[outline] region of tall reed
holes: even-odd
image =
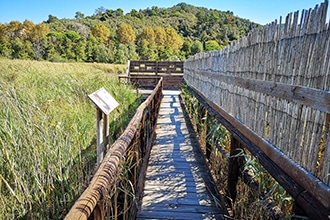
[[[103,86],[121,104],[110,116],[111,123],[110,134],[115,137],[122,131],[132,113],[140,101],[135,91],[129,86],[118,84],[115,72],[123,71],[124,67],[105,64],[61,63],[0,59],[0,208],[0,216],[5,219],[62,219],[72,204],[88,183],[94,169],[95,155],[95,113],[95,108],[86,96]]]

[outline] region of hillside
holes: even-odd
[[[181,60],[199,52],[219,49],[227,45],[231,42],[247,34],[251,29],[260,26],[248,20],[234,16],[234,12],[222,11],[189,5],[181,3],[170,8],[159,8],[155,6],[142,10],[133,10],[125,15],[122,9],[110,10],[102,7],[95,10],[95,15],[87,16],[78,11],[73,19],[60,19],[50,14],[46,22],[34,24],[28,20],[22,23],[13,21],[8,24],[0,24],[0,56],[11,58],[57,61],[72,61],[118,63],[124,63],[129,59],[160,60]]]

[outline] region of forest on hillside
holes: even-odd
[[[101,7],[96,9],[94,15],[86,16],[78,11],[73,19],[59,19],[53,15],[49,15],[47,20],[39,24],[35,24],[27,19],[22,23],[18,21],[13,21],[4,24],[0,23],[0,56],[15,59],[45,60],[55,62],[69,62],[76,61],[81,62],[126,63],[127,59],[136,60],[182,60],[200,52],[220,49],[239,38],[247,35],[250,30],[260,26],[247,19],[239,18],[230,11],[222,11],[193,6],[185,3],[181,3],[170,8],[159,8],[155,6],[142,10],[133,10],[125,15],[123,9],[111,10]]]

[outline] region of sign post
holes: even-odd
[[[96,119],[97,141],[97,164],[100,164],[104,157],[108,148],[109,142],[109,114],[119,105],[117,101],[103,88],[100,88],[100,89],[89,95],[88,96],[91,101],[96,105]]]

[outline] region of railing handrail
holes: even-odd
[[[144,111],[149,105],[156,96],[157,92],[161,92],[162,88],[163,79],[161,78],[153,91],[149,97],[138,107],[136,112],[134,116],[131,120],[126,129],[122,134],[115,142],[111,147],[105,156],[98,169],[92,179],[88,187],[81,195],[72,207],[69,212],[64,219],[87,219],[92,213],[100,200],[105,196],[109,189],[115,182],[115,177],[117,173],[120,162],[124,156],[126,151],[133,140],[135,135],[139,128],[142,118],[143,120]]]

